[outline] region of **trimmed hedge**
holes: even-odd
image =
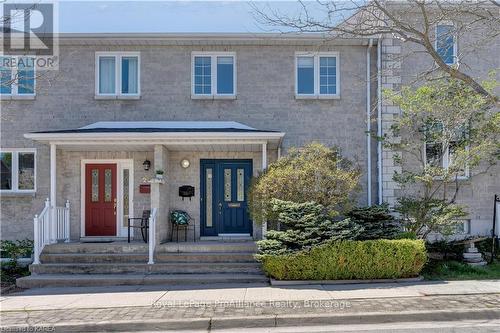
[[[407,239],[397,240],[382,240],[352,241],[335,241],[313,248],[308,251],[302,251],[294,254],[280,255],[257,255],[258,259],[262,262],[263,269],[267,275],[279,280],[335,280],[405,278],[418,276],[427,259],[425,245],[422,240],[411,240]]]

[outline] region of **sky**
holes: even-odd
[[[296,1],[283,0],[279,1],[255,1],[251,4],[247,1],[121,1],[115,0],[109,1],[84,1],[63,0],[59,1],[59,31],[65,33],[111,33],[130,32],[143,33],[152,32],[175,33],[218,33],[222,32],[231,33],[253,33],[291,31],[284,27],[277,28],[258,22],[255,17],[255,6],[265,11],[272,9],[291,16],[299,15],[302,11],[300,4]],[[321,15],[315,1],[309,1],[308,6],[319,15]]]

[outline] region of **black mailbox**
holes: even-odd
[[[179,196],[183,198],[183,201],[186,197],[191,199],[195,194],[195,188],[192,186],[188,185],[184,185],[179,187]]]

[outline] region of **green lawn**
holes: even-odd
[[[421,274],[423,275],[426,280],[463,280],[486,279],[500,279],[500,262],[498,261],[483,267],[473,267],[457,261],[430,261],[424,268]]]

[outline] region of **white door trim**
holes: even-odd
[[[86,237],[85,232],[85,168],[86,164],[116,164],[117,168],[117,203],[116,228],[117,234],[113,237],[121,237],[126,236],[126,228],[122,228],[123,214],[123,204],[122,200],[123,196],[123,187],[122,176],[124,168],[129,168],[130,172],[129,187],[130,192],[129,195],[129,215],[133,215],[133,196],[134,192],[133,171],[133,159],[81,159],[81,191],[80,202],[81,213],[80,230],[80,237]],[[125,235],[123,235],[123,229],[125,229]]]

